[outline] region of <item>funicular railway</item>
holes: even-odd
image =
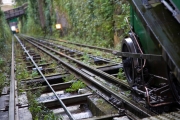
[[[112,119],[119,116],[126,116],[130,119],[179,119],[180,87],[180,61],[179,48],[180,44],[178,39],[180,35],[179,11],[180,3],[176,0],[129,0],[131,7],[130,23],[128,23],[131,29],[128,38],[125,38],[122,42],[122,48],[121,52],[117,51],[104,49],[105,51],[122,58],[123,70],[126,76],[127,82],[119,81],[115,76],[108,74],[103,71],[87,66],[79,61],[80,58],[76,59],[72,56],[81,56],[79,52],[56,45],[52,41],[40,39],[29,36],[18,34],[20,35],[14,35],[18,42],[21,46],[27,58],[31,60],[35,69],[39,72],[46,83],[54,93],[59,102],[53,103],[45,103],[49,108],[54,107],[58,104],[63,108],[69,119],[75,119],[65,105],[69,106],[73,100],[75,105],[88,100],[88,96],[96,95],[102,98],[116,108],[118,112],[112,115],[103,115],[99,117],[92,116],[88,119]],[[37,54],[26,49],[26,44],[31,44],[31,47],[37,47],[37,49],[49,55],[70,72],[67,74],[74,74],[81,77],[91,91],[92,92],[85,95],[70,96],[69,98],[59,98],[54,90],[59,88],[49,84],[47,79],[43,72],[42,66],[38,66],[36,60]],[[19,16],[23,15],[26,7],[26,5],[16,9],[8,11],[5,13],[7,21]],[[11,119],[16,116],[17,113],[11,114],[11,111],[15,110],[14,106],[17,108],[16,104],[13,99],[15,88],[11,87],[12,94],[12,98],[9,110]],[[114,90],[104,85],[105,80],[109,84],[113,84],[118,87],[118,91]],[[123,95],[127,91],[131,91],[131,95]],[[66,87],[70,86],[69,83],[64,83],[59,86],[67,85]],[[94,49],[97,47],[87,46]],[[80,46],[86,47],[84,44]],[[104,48],[96,48],[102,50]],[[122,64],[118,67],[121,68]],[[79,45],[76,42],[75,45]],[[75,62],[75,65],[71,64]],[[33,80],[31,80],[32,84]],[[63,60],[68,59],[70,60]]]

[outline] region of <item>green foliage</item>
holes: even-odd
[[[122,68],[120,68],[118,74],[117,78],[124,80],[125,80],[125,76]]]
[[[8,64],[6,63],[10,61],[8,60],[11,60],[11,54],[10,56],[11,51],[10,46],[11,46],[10,42],[11,44],[11,33],[8,25],[5,18],[3,11],[2,12],[0,8],[0,94],[1,92],[1,91],[4,86],[6,81],[5,82],[6,78],[6,74],[10,73],[9,72],[8,66],[7,66]]]
[[[82,59],[83,57],[83,61],[81,61],[87,64],[89,64],[90,60],[89,55],[87,54],[83,54]]]
[[[16,0],[15,3],[16,1],[16,6],[20,6],[27,2],[29,0]]]
[[[5,84],[6,76],[2,73],[0,73],[0,93],[1,93],[1,91],[3,88]],[[0,95],[1,95],[1,94],[0,94]]]
[[[83,39],[87,44],[96,45],[104,47],[109,47],[113,46],[113,44],[114,34],[117,33],[120,38],[124,37],[128,33],[124,33],[128,31],[127,23],[124,19],[129,16],[129,5],[127,1],[125,0],[80,0],[76,1],[64,0],[54,0],[54,5],[58,8],[62,8],[58,11],[62,13],[60,14],[65,14],[69,21],[70,25],[69,39],[73,38],[72,39],[74,43],[76,37],[81,40],[77,42],[81,42]]]
[[[38,34],[42,34],[42,31],[40,25],[40,21],[38,17],[39,16],[38,13],[38,5],[36,0],[28,0],[28,7],[27,16],[26,23],[27,23],[26,27],[27,31],[25,31],[29,34],[34,34],[35,36],[38,32]]]
[[[38,1],[40,0],[24,0],[24,1],[28,2],[28,8],[26,14],[27,12],[27,14],[19,18],[20,24],[19,23],[20,30],[23,34],[24,33],[32,35],[38,35],[42,36],[52,32],[52,27],[55,23],[55,14],[54,10],[55,10],[53,7],[52,0],[44,0],[42,5],[43,9],[43,13],[41,13],[39,12]],[[44,20],[45,22],[45,26],[41,26],[41,22],[42,20],[40,18],[40,14],[44,14],[42,15],[46,18]],[[18,0],[16,1],[17,5],[21,5],[22,3],[22,1],[20,0]]]
[[[73,76],[75,75],[70,74],[72,75],[69,75],[63,78],[63,81],[66,82],[72,81],[75,77]]]
[[[19,80],[25,79],[29,77],[29,74],[27,70],[25,69],[21,69],[21,71],[18,71],[16,75],[16,78]]]
[[[41,104],[40,105],[36,99],[38,95],[39,97],[39,95],[31,93],[32,92],[28,92],[27,95],[28,95],[29,103],[29,109],[32,115],[32,119],[35,120],[62,120],[62,119],[56,116],[55,115],[52,111],[48,110],[46,107]]]
[[[0,68],[1,68],[5,66],[5,62],[1,57],[0,59]]]
[[[3,58],[2,54],[3,56],[5,52],[8,48],[7,44],[8,46],[9,43],[7,42],[10,42],[11,38],[11,34],[10,29],[8,25],[4,16],[3,10],[2,12],[0,9],[0,27],[1,25],[0,30],[0,53],[1,53],[0,57]]]
[[[83,82],[78,80],[79,81],[74,82],[71,86],[70,88],[66,89],[66,92],[75,92],[81,88],[87,87],[86,86]]]
[[[20,18],[21,24],[21,30],[25,33],[42,36],[48,34],[52,35],[52,31],[55,31],[54,28],[56,22],[58,21],[56,17],[57,15],[61,17],[63,16],[67,20],[68,24],[64,30],[68,29],[68,34],[66,35],[66,39],[70,39],[74,42],[76,41],[86,43],[90,45],[97,45],[101,47],[112,47],[114,42],[114,35],[116,35],[120,40],[126,36],[129,30],[125,18],[129,16],[130,9],[129,4],[126,0],[52,0],[43,0],[43,12],[45,23],[45,27],[42,27],[38,9],[38,1],[34,0],[28,0],[28,7],[27,16]],[[56,31],[55,36],[59,37],[59,32]],[[20,0],[16,1],[20,3]],[[60,23],[63,24],[65,23]]]
[[[38,72],[33,70],[31,76],[31,78],[37,77],[38,76]]]

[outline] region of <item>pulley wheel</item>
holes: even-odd
[[[129,85],[132,87],[134,85],[135,73],[135,67],[138,63],[138,60],[130,57],[123,57],[122,55],[123,67],[124,71]],[[136,50],[132,40],[130,39],[132,38],[127,38],[123,40],[122,43],[122,52],[125,52],[136,53]]]

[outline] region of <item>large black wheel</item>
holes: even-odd
[[[129,85],[132,87],[134,84],[136,73],[135,68],[138,64],[138,60],[133,58],[127,57],[122,57],[124,71]],[[135,47],[131,38],[127,38],[123,40],[122,43],[122,52],[126,52],[137,53]]]

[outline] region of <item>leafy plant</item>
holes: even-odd
[[[117,78],[124,80],[125,80],[125,76],[122,68],[120,68],[118,74]]]
[[[0,66],[1,68],[5,66],[5,62],[1,57],[0,59]]]
[[[75,78],[74,75],[70,74],[72,75],[69,75],[63,78],[64,83],[65,82],[68,82],[74,79]]]
[[[18,80],[25,79],[29,77],[29,74],[27,70],[25,69],[21,69],[17,71],[16,77]]]
[[[47,34],[52,35],[59,38],[59,32],[53,32],[55,28],[54,26],[56,22],[63,24],[62,28],[63,30],[63,34],[66,34],[65,38],[75,42],[85,43],[89,45],[96,45],[106,47],[111,47],[114,45],[116,45],[114,36],[118,37],[118,42],[128,34],[129,28],[127,23],[125,20],[126,17],[129,17],[130,10],[130,6],[127,0],[75,0],[77,1],[69,0],[45,0],[39,2],[35,0],[24,0],[28,2],[28,7],[27,14],[19,18],[21,31],[24,33],[43,36],[42,35],[46,36]],[[22,0],[17,0],[18,5],[22,4]],[[39,10],[40,6],[42,7],[42,10]],[[44,19],[40,18],[44,16]]]
[[[90,60],[89,55],[88,54],[84,54],[82,58],[83,58],[83,62],[87,64],[89,64]]]
[[[74,82],[71,86],[70,88],[66,89],[66,92],[75,92],[81,88],[87,87],[86,86],[83,82],[78,80],[79,81]]]
[[[35,70],[36,71],[32,71],[31,78],[37,77],[38,76],[38,72]]]
[[[1,91],[3,88],[5,84],[6,76],[2,73],[0,73],[0,94],[1,92]]]
[[[29,103],[29,109],[32,115],[32,119],[35,120],[60,120],[58,119],[62,120],[63,119],[56,116],[55,115],[52,111],[48,110],[46,107],[39,103],[38,102],[36,99],[39,95],[35,94],[32,94],[30,91],[26,94],[28,95]]]

